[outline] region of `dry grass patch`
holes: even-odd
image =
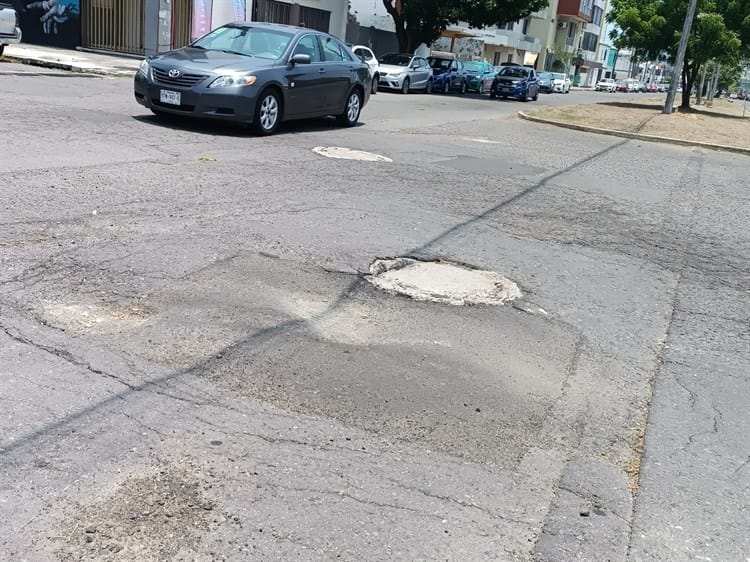
[[[664,101],[644,98],[645,100],[631,103],[623,101],[609,100],[598,103],[563,107],[548,107],[529,113],[535,116],[578,125],[668,137],[677,139],[740,147],[750,149],[750,106],[743,120],[741,103],[732,103],[727,100],[715,100],[712,108],[699,106],[686,112],[677,112],[670,115],[661,114]]]

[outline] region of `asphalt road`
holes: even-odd
[[[0,560],[209,560],[739,560],[750,557],[750,430],[748,426],[750,205],[746,157],[565,131],[516,119],[515,112],[535,105],[472,97],[379,93],[365,109],[360,127],[342,130],[326,119],[286,125],[274,138],[256,138],[235,127],[157,121],[134,102],[128,80],[74,76],[0,63],[3,94],[0,98],[0,401]],[[452,260],[499,272],[518,282],[524,296],[511,307],[455,307],[385,294],[362,277],[374,258],[400,256]],[[339,146],[381,153],[394,162],[331,161],[310,151],[315,146]],[[609,98],[604,93],[541,96],[536,105],[580,103]]]

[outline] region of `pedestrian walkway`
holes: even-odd
[[[118,76],[117,75],[129,76],[136,72],[140,63],[139,59],[121,55],[95,53],[26,44],[6,45],[3,58],[12,61],[37,66],[87,73]]]

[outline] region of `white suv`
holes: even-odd
[[[605,78],[596,83],[595,90],[597,91],[616,92],[616,84],[614,79],[609,78]]]
[[[355,45],[350,48],[357,57],[358,57],[370,67],[371,83],[371,91],[374,95],[377,91],[379,79],[379,63],[372,50],[366,46],[360,45]]]

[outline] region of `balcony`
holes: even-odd
[[[557,12],[559,18],[563,18],[582,23],[587,23],[592,21],[593,5],[593,0],[559,0]]]

